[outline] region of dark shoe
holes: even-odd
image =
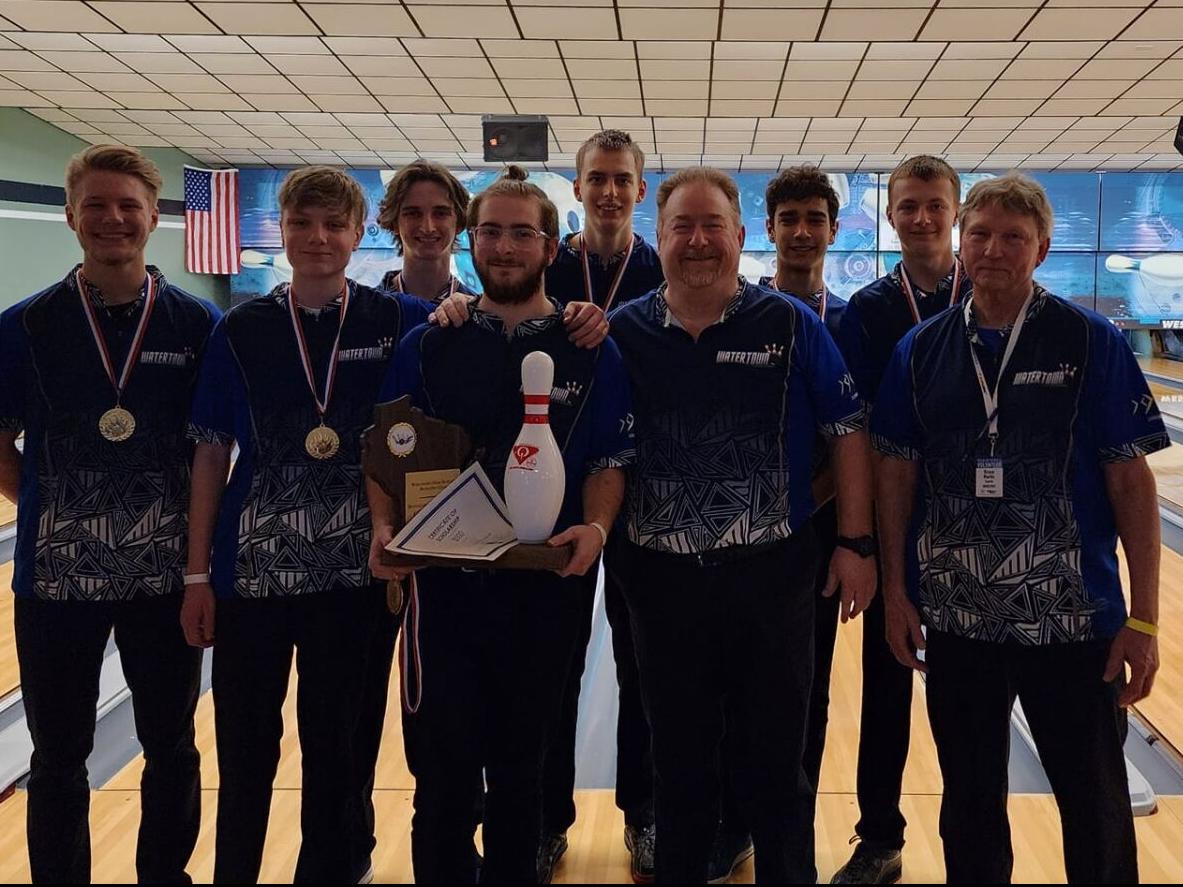
[[[713,884],[725,883],[740,865],[754,855],[754,846],[750,834],[738,834],[719,831],[715,836],[708,868],[708,883]]]
[[[626,825],[624,832],[624,842],[630,853],[630,868],[632,879],[637,884],[652,884],[655,877],[655,865],[654,861],[655,847],[655,825],[650,824],[641,828]]]
[[[900,880],[902,873],[902,855],[899,849],[887,848],[859,841],[850,860],[836,872],[831,881],[832,884],[891,884]]]
[[[550,884],[556,867],[568,847],[568,841],[565,833],[544,835],[540,842],[537,859],[538,884]]]

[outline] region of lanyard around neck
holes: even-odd
[[[970,353],[987,418],[988,432],[992,457],[998,437],[999,396],[1004,373],[1016,347],[1035,295],[1034,288],[1025,301],[1017,316],[1008,338],[993,389],[989,386],[972,341],[970,345]],[[972,320],[972,310],[973,300],[971,295],[964,308],[964,318],[968,330]]]

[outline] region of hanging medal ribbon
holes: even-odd
[[[446,288],[447,292],[445,297],[443,289],[437,294],[436,301],[441,301],[446,298],[449,298],[457,293],[459,284],[457,278],[453,275],[449,275],[449,281]],[[395,292],[411,295],[413,294],[408,293],[404,286],[402,270],[400,270],[395,280]]]
[[[817,300],[818,306],[817,312],[820,320],[824,322],[827,310],[828,294],[828,290],[824,287],[812,295]]]
[[[348,281],[341,295],[341,307],[338,328],[329,359],[323,400],[319,395],[308,349],[299,316],[294,290],[289,285],[288,296],[289,312],[305,375],[317,409],[320,424],[308,433],[305,440],[305,450],[314,458],[323,460],[333,457],[340,448],[340,438],[336,431],[325,424],[325,416],[332,396],[339,356],[339,346],[350,298],[350,287]]]
[[[602,308],[605,314],[609,311],[618,291],[632,255],[636,240],[635,236],[631,236],[618,270],[615,275]],[[584,280],[585,300],[595,304],[594,292],[591,279],[590,263],[586,241],[581,235],[581,257]]]
[[[156,279],[148,273],[145,285],[143,310],[127,355],[117,379],[107,343],[98,322],[98,318],[79,268],[75,273],[77,288],[90,329],[106,373],[116,395],[116,406],[102,413],[98,425],[100,433],[107,441],[122,442],[130,438],[135,431],[136,423],[133,413],[122,407],[121,401],[133,368],[138,359],[157,295]]]
[[[913,286],[908,277],[902,262],[898,268],[900,276],[902,287],[916,325],[921,322],[921,317]],[[949,302],[950,307],[954,305],[960,296],[961,264],[959,260],[955,259],[951,292]]]
[[[1034,289],[1026,299],[1015,321],[1008,338],[993,390],[988,385],[981,364],[975,349],[971,346],[970,351],[988,422],[992,456],[998,433],[998,417],[999,401],[998,397],[1002,382],[1004,372],[1015,349],[1028,314],[1034,295]],[[973,298],[966,302],[964,309],[964,318],[968,329],[971,322]]]

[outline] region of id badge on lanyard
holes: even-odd
[[[980,457],[976,460],[975,473],[975,495],[979,498],[1002,498],[1004,494],[1004,472],[1002,459],[995,456],[995,450],[999,434],[999,398],[1005,371],[1018,342],[1034,296],[1034,289],[1024,303],[1016,319],[1006,344],[993,389],[988,384],[979,359],[971,341],[969,349],[987,418],[987,427],[990,452],[988,457]],[[972,298],[965,303],[964,317],[968,329],[971,320]]]

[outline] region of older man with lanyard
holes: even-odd
[[[904,161],[889,175],[886,216],[899,238],[903,260],[888,274],[854,294],[840,324],[838,341],[863,401],[873,408],[882,377],[896,343],[914,326],[966,298],[971,284],[954,254],[952,233],[960,200],[960,177],[944,160],[920,154]],[[834,875],[833,883],[892,883],[901,877],[905,822],[899,806],[909,743],[913,678],[909,670],[899,667],[886,644],[882,600],[876,597],[867,612],[862,645],[862,691],[857,783],[860,818],[854,829],[859,842],[850,860]]]
[[[910,332],[896,348],[872,419],[876,446],[885,456],[877,478],[888,640],[900,663],[928,672],[927,702],[944,783],[940,826],[949,883],[1008,883],[1014,865],[1006,810],[1010,707],[1019,698],[1060,810],[1069,883],[1137,883],[1137,856],[1123,750],[1127,706],[1149,694],[1157,666],[1159,527],[1155,482],[1144,456],[1170,445],[1153,398],[1126,341],[1105,318],[1051,294],[1032,279],[1051,247],[1052,211],[1042,187],[1023,175],[1011,174],[975,185],[961,210],[962,256],[974,286],[971,300]],[[1129,561],[1131,606],[1128,619],[1115,554],[1118,537]]]
[[[198,363],[219,311],[168,283],[157,268],[145,264],[145,247],[158,222],[159,169],[135,148],[97,144],[72,157],[66,172],[66,219],[82,247],[83,261],[60,280],[0,315],[0,492],[17,504],[14,624],[24,709],[33,744],[27,802],[28,852],[33,883],[90,883],[91,870],[87,760],[92,750],[104,652],[113,631],[133,705],[137,735],[145,754],[135,868],[140,882],[183,883],[200,824],[200,776],[193,721],[200,687],[201,653],[187,646],[177,621],[181,605],[187,493],[192,449],[184,434]],[[23,429],[23,453],[14,443]]]
[[[860,404],[838,350],[815,314],[800,302],[746,282],[737,275],[744,237],[737,186],[727,175],[709,167],[680,170],[662,183],[658,195],[658,246],[668,285],[615,311],[612,318],[613,338],[622,350],[633,389],[637,466],[632,476],[625,557],[638,581],[626,587],[647,714],[651,723],[656,780],[656,876],[660,882],[704,883],[718,820],[719,750],[725,729],[738,728],[740,790],[752,826],[759,882],[812,882],[816,878],[806,846],[813,841],[808,787],[801,764],[813,662],[815,547],[808,522],[813,509],[810,476],[817,430],[832,438],[841,543],[831,565],[831,585],[841,585],[844,614],[861,613],[874,590],[875,564],[855,551],[868,552],[871,528],[869,452]],[[730,698],[738,715],[726,722],[723,704]]]

